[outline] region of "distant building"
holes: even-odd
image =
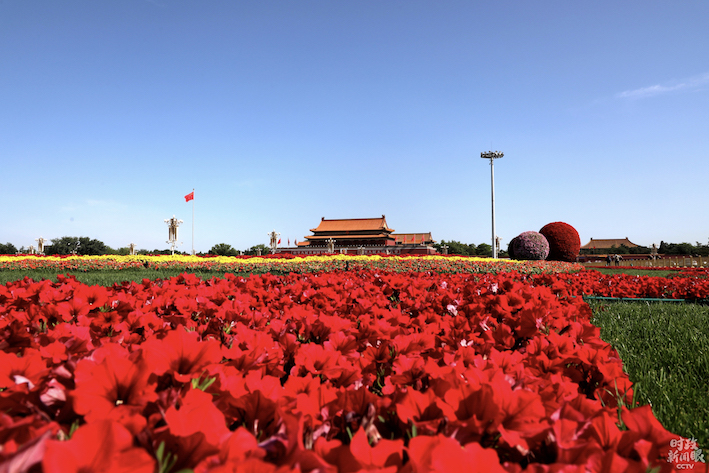
[[[629,241],[627,237],[623,239],[595,239],[591,238],[589,242],[585,245],[581,246],[581,252],[596,253],[600,250],[604,252],[612,250],[614,248],[619,248],[622,246],[629,248],[633,248],[641,246]]]
[[[322,218],[318,226],[310,230],[314,234],[304,237],[306,241],[298,242],[296,247],[290,248],[279,248],[278,252],[302,255],[327,253],[358,254],[432,254],[436,253],[430,232],[395,234],[393,229],[388,226],[384,214],[379,218],[337,219],[328,219]]]
[[[334,239],[336,247],[385,246],[395,246],[395,238],[391,235],[394,230],[388,227],[384,215],[380,218],[340,219],[327,219],[323,217],[318,227],[310,230],[314,235],[304,237],[306,241],[299,243],[298,247],[327,247],[327,240]]]

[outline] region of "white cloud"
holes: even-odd
[[[683,81],[672,84],[658,84],[633,90],[629,90],[616,94],[616,97],[620,98],[635,99],[650,97],[670,92],[683,90],[688,91],[697,90],[709,84],[709,73],[705,73],[700,75],[691,77]]]

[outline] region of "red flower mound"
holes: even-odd
[[[580,251],[581,243],[579,235],[575,228],[568,224],[563,222],[553,222],[544,226],[539,232],[546,237],[550,247],[550,251],[547,260],[552,261],[574,262]]]

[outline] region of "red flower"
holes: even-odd
[[[504,415],[502,423],[498,428],[503,440],[513,447],[518,449],[524,453],[530,448],[529,441],[543,432],[548,426],[546,419],[546,413],[539,394],[523,389],[518,389],[513,391],[497,392],[499,404]]]
[[[42,465],[44,473],[153,473],[155,468],[155,461],[144,449],[133,446],[133,435],[120,424],[107,420],[88,423],[81,427],[75,432],[70,440],[64,442],[51,440],[47,442],[45,455],[42,461]]]
[[[3,413],[0,416],[0,461],[9,460],[0,464],[0,472],[13,471],[22,471],[21,465],[28,469],[33,465],[40,462],[44,453],[46,441],[51,438],[55,438],[60,428],[55,422],[47,423],[45,417],[38,415],[14,418]]]
[[[436,434],[439,425],[444,419],[444,413],[439,405],[439,397],[431,388],[424,393],[411,389],[406,394],[402,400],[396,403],[396,411],[400,421],[405,425],[410,422],[414,422],[419,432],[421,433]]]
[[[66,346],[59,341],[54,341],[40,348],[40,354],[46,359],[50,359],[53,365],[59,364],[63,361],[67,361],[67,353]]]
[[[330,464],[338,466],[338,473],[372,472],[391,473],[398,472],[403,462],[404,440],[380,440],[373,445],[369,443],[368,437],[363,428],[359,428],[354,435],[349,446],[343,445],[339,440],[327,441],[320,439],[315,446],[315,451]]]
[[[109,290],[102,286],[97,285],[87,286],[78,286],[81,290],[80,293],[89,305],[96,309],[104,306],[108,302],[109,296]]]
[[[86,315],[90,312],[91,308],[83,298],[79,297],[73,297],[66,301],[58,302],[55,307],[57,315],[65,322],[70,322]]]
[[[308,374],[303,377],[289,377],[284,386],[284,396],[295,400],[295,404],[292,410],[305,417],[309,417],[313,422],[320,419],[324,406],[337,399],[337,390],[328,384],[322,384],[320,378]]]
[[[179,327],[160,340],[153,338],[147,341],[143,345],[144,356],[149,362],[153,371],[159,375],[169,373],[173,375],[176,381],[184,383],[189,382],[192,378],[199,377],[208,365],[218,363],[223,359],[219,342],[211,339],[200,341],[197,333],[193,331],[188,331],[183,327]]]
[[[221,463],[231,463],[238,464],[245,461],[250,458],[264,459],[266,451],[259,447],[258,442],[254,436],[243,427],[238,427],[229,437],[224,443],[219,455]]]
[[[72,393],[74,409],[78,414],[85,415],[87,421],[109,418],[117,420],[119,419],[134,432],[141,430],[145,423],[145,418],[135,415],[142,412],[148,402],[156,400],[155,385],[149,380],[150,374],[145,363],[135,355],[131,356],[125,349],[118,345],[109,344],[96,350],[91,359],[83,359],[77,365],[75,374],[76,388]]]
[[[709,284],[685,277],[672,279],[604,276],[589,270],[567,275],[395,273],[361,270],[370,263],[357,263],[356,271],[280,276],[227,277],[204,281],[193,275],[153,282],[127,283],[106,289],[89,288],[71,278],[35,283],[28,279],[0,287],[0,467],[23,473],[40,469],[46,446],[50,443],[48,469],[115,471],[133,467],[126,452],[139,459],[162,452],[175,462],[171,472],[193,467],[195,473],[320,471],[450,471],[499,468],[500,457],[508,471],[642,471],[659,466],[662,472],[674,468],[667,460],[673,436],[658,423],[649,408],[621,409],[625,432],[617,428],[615,389],[631,398],[633,389],[616,352],[600,338],[600,331],[591,324],[592,311],[579,295],[586,293],[628,296],[706,296]],[[68,426],[79,414],[86,423],[70,442],[51,441],[60,425]],[[197,378],[205,393],[186,382]],[[106,442],[104,453],[91,442]],[[398,267],[414,268],[413,258]],[[313,266],[328,270],[333,261]],[[292,268],[276,261],[271,268]],[[446,266],[455,271],[453,258]]]
[[[172,406],[167,409],[164,416],[171,433],[177,436],[188,436],[200,432],[204,433],[207,442],[214,446],[219,446],[223,437],[229,434],[225,419],[224,414],[216,408],[212,401],[212,395],[197,389],[191,389],[183,398],[179,409]]]
[[[281,377],[285,374],[282,370],[282,363],[283,353],[279,344],[268,334],[260,330],[254,330],[241,323],[235,325],[230,332],[233,342],[230,348],[222,348],[223,357],[228,359],[226,365],[236,367],[239,371],[258,370],[264,370],[264,374]]]
[[[416,389],[421,389],[423,385],[423,381],[427,376],[425,369],[425,363],[423,358],[419,356],[415,356],[398,355],[395,360],[392,367],[393,372],[391,376],[391,382],[400,386],[408,385],[412,386]]]
[[[661,455],[666,456],[670,448],[670,442],[677,437],[665,429],[654,416],[651,406],[647,405],[632,409],[622,408],[621,418],[629,430],[623,432],[618,447],[618,453],[629,458],[639,457],[643,464],[647,466],[652,464]]]
[[[327,349],[320,345],[314,344],[306,344],[300,346],[295,356],[295,365],[291,370],[291,375],[301,376],[306,373],[310,373],[314,375],[320,375],[330,379],[338,379],[343,370],[343,365],[348,366],[347,362],[340,352]]]
[[[89,327],[76,326],[72,324],[63,323],[58,325],[48,331],[48,337],[53,340],[62,342],[66,348],[67,356],[73,356],[79,358],[84,356],[95,348],[91,336],[91,331]]]
[[[49,371],[43,358],[37,350],[25,350],[24,356],[19,356],[13,353],[0,352],[0,388],[11,388],[17,385],[27,384],[28,389],[32,389],[36,385],[42,381],[44,377]]]
[[[445,473],[461,471],[468,473],[502,473],[506,471],[500,464],[498,456],[495,450],[482,448],[479,443],[471,443],[463,447],[454,439],[440,435],[435,436],[418,436],[410,440],[408,451],[410,461],[403,471],[414,473],[438,472]]]
[[[206,440],[205,433],[200,431],[187,436],[179,436],[173,435],[166,429],[157,432],[153,442],[153,447],[157,449],[161,443],[164,445],[164,450],[165,454],[170,456],[176,460],[171,471],[177,472],[184,469],[195,469],[201,462],[208,461],[209,457],[218,453],[219,449]]]

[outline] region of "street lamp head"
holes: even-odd
[[[505,155],[504,154],[503,152],[495,151],[491,151],[487,152],[481,152],[481,158],[486,159],[496,159],[501,158]]]

